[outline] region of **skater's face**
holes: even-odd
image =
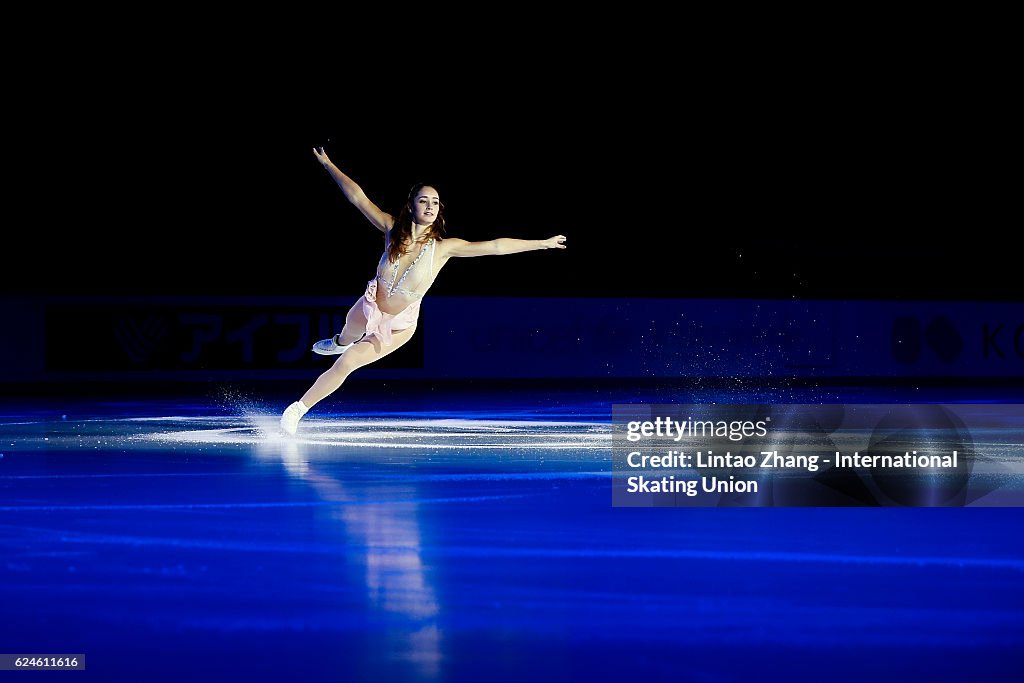
[[[436,190],[429,186],[424,186],[413,199],[413,218],[415,223],[421,225],[428,225],[433,223],[436,219],[440,211],[440,205],[439,196]]]

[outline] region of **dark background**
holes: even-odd
[[[259,294],[358,294],[372,275],[383,245],[380,236],[344,198],[310,151],[320,144],[383,210],[394,212],[412,183],[422,179],[436,184],[447,207],[448,235],[474,241],[505,237],[537,239],[566,234],[568,249],[453,261],[434,285],[432,294],[586,297],[702,297],[1020,300],[1018,258],[1008,241],[1020,223],[1005,208],[1010,183],[1000,162],[1006,113],[1001,97],[965,79],[952,84],[945,78],[879,81],[813,75],[700,82],[640,72],[614,75],[596,70],[549,70],[541,83],[528,72],[454,81],[419,73],[359,82],[342,73],[321,82],[290,83],[286,74],[268,80],[194,68],[133,81],[70,73],[36,99],[26,98],[17,105],[20,124],[11,135],[16,177],[8,226],[11,247],[0,286],[7,293]]]

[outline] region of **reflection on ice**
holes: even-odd
[[[401,504],[378,504],[362,500],[346,486],[342,479],[330,475],[314,466],[301,453],[302,445],[286,441],[282,447],[282,459],[289,471],[311,485],[322,500],[340,503],[363,502],[361,505],[341,505],[330,514],[342,523],[339,531],[344,535],[346,547],[366,550],[364,556],[350,559],[364,563],[366,597],[370,606],[381,614],[380,620],[388,626],[384,632],[391,643],[387,649],[394,657],[413,663],[422,678],[433,678],[438,675],[442,658],[440,629],[436,621],[440,611],[435,590],[429,579],[420,548],[419,504],[412,502]],[[418,498],[416,486],[411,486],[412,499]]]

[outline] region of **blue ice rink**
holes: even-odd
[[[87,671],[61,674],[60,680],[131,681],[568,680],[785,681],[1017,681],[1024,658],[1024,510],[1016,508],[611,508],[611,404],[637,402],[1024,402],[1021,390],[908,388],[789,389],[784,397],[745,389],[660,390],[583,387],[576,390],[442,390],[393,384],[393,390],[374,395],[344,388],[311,411],[293,440],[278,433],[277,415],[294,398],[237,391],[183,400],[32,400],[0,404],[0,515],[2,620],[0,653],[86,653]]]

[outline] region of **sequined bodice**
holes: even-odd
[[[429,284],[433,271],[434,252],[436,248],[436,242],[432,237],[424,245],[417,256],[400,277],[398,273],[399,269],[400,259],[389,265],[388,260],[388,248],[390,237],[390,230],[387,235],[385,250],[377,269],[377,276],[383,286],[385,296],[402,295],[412,298],[421,298],[423,294],[415,292],[402,286],[410,274],[417,268],[426,253],[430,250],[430,258],[420,267],[421,271],[426,270],[427,274],[418,281]],[[429,271],[426,265],[429,261]]]

